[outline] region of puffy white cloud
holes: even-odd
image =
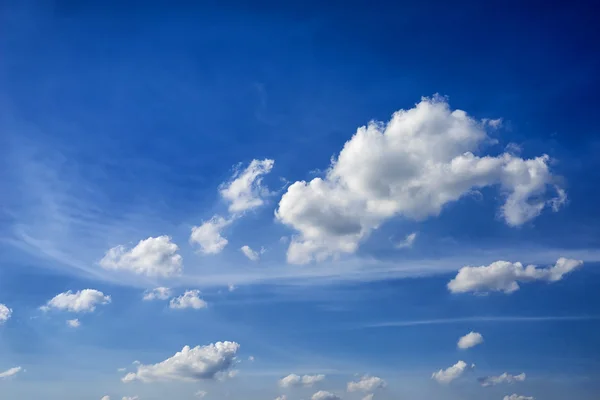
[[[503,400],[535,400],[535,398],[533,397],[524,396],[522,395],[513,394],[509,396],[509,395],[504,396]]]
[[[200,390],[195,393],[196,398],[197,397],[199,398],[203,398],[209,393],[203,390]]]
[[[372,394],[368,394],[361,399],[363,400],[373,400],[374,394],[370,393]]]
[[[269,190],[262,186],[262,176],[269,173],[272,169],[274,165],[274,160],[268,159],[262,160],[253,160],[245,170],[236,172],[230,181],[221,185],[220,194],[229,204],[229,213],[240,213],[260,206],[264,204],[264,197],[269,195]]]
[[[381,378],[374,376],[363,376],[359,381],[355,382],[348,382],[347,387],[348,392],[360,391],[365,392],[370,392],[376,389],[386,388],[386,382]]]
[[[313,394],[311,398],[313,400],[339,400],[342,399],[338,396],[330,392],[321,390]]]
[[[290,263],[305,263],[344,253],[355,253],[360,241],[387,220],[397,216],[418,220],[438,215],[446,204],[453,202],[481,188],[496,185],[500,186],[506,197],[500,213],[508,225],[518,226],[536,217],[545,207],[556,203],[557,207],[565,200],[547,194],[549,188],[557,188],[549,168],[549,157],[545,155],[531,159],[523,159],[508,153],[495,156],[475,155],[485,144],[492,142],[485,130],[487,124],[475,120],[461,110],[451,110],[445,99],[435,96],[432,100],[424,97],[413,109],[397,111],[388,123],[372,122],[358,129],[331,164],[324,178],[314,178],[310,182],[298,181],[289,186],[279,203],[275,218],[298,232],[289,245],[287,257]]]
[[[20,367],[14,367],[9,369],[5,371],[0,373],[0,379],[6,379],[10,378],[14,376],[20,372],[23,371],[22,367],[18,366]]]
[[[224,341],[226,342],[218,342],[204,346],[197,346],[193,348],[186,346],[179,352],[173,356],[159,363],[149,365],[139,364],[137,367],[137,372],[128,374],[122,378],[122,382],[131,382],[137,380],[142,382],[171,381],[182,381],[193,382],[208,379],[213,379],[227,373],[234,363],[240,346],[237,342]]]
[[[164,287],[158,287],[151,290],[149,290],[144,293],[143,300],[147,301],[156,300],[166,300],[170,297],[172,293],[170,288]]]
[[[491,376],[479,378],[478,380],[483,387],[487,387],[492,386],[503,383],[507,383],[522,382],[526,380],[526,374],[522,373],[518,375],[512,375],[505,372],[498,376]]]
[[[198,290],[188,290],[182,296],[177,297],[170,300],[169,307],[173,309],[183,309],[188,308],[199,309],[206,308],[207,304],[204,300],[199,297],[200,291]]]
[[[443,384],[447,384],[460,377],[466,371],[475,367],[474,364],[468,366],[464,361],[460,360],[454,365],[444,370],[440,369],[440,370],[432,374],[432,379],[434,379],[438,382]]]
[[[312,387],[316,383],[323,381],[325,379],[325,375],[320,374],[316,375],[306,375],[300,376],[295,374],[291,374],[279,380],[279,386],[284,388],[293,387],[298,387],[302,386],[307,387]]]
[[[417,232],[414,232],[406,236],[404,240],[396,244],[396,248],[410,248],[412,247],[417,236]]]
[[[459,339],[457,344],[458,348],[462,349],[466,349],[471,348],[480,344],[484,342],[483,336],[479,333],[473,331],[463,336]]]
[[[80,326],[81,325],[79,320],[77,318],[75,319],[67,320],[66,322],[69,327],[76,328]]]
[[[73,312],[91,312],[95,311],[97,305],[104,305],[111,302],[111,297],[95,289],[85,289],[77,292],[68,291],[57,295],[55,297],[48,301],[46,305],[41,307],[42,310],[47,311],[53,309],[63,310]]]
[[[264,247],[261,247],[260,251],[256,251],[252,249],[249,246],[245,245],[240,248],[240,249],[245,256],[252,261],[258,261],[260,257],[265,251]]]
[[[138,244],[130,250],[121,245],[109,249],[105,255],[99,262],[100,266],[106,269],[113,270],[122,270],[131,272],[142,275],[153,276],[161,276],[165,277],[182,274],[182,257],[176,252],[180,249],[176,244],[172,242],[169,236],[164,235],[157,237],[150,237],[144,240],[140,240]]]
[[[110,400],[110,396],[106,395],[107,396],[104,396],[100,399],[103,400]]]
[[[559,281],[567,274],[583,265],[583,261],[564,258],[559,258],[554,266],[543,268],[538,268],[532,264],[525,267],[519,262],[513,263],[505,261],[497,261],[487,266],[478,266],[480,267],[466,266],[461,268],[455,278],[448,283],[448,289],[453,293],[502,291],[507,294],[519,290],[519,282],[543,281],[552,282]]]
[[[225,248],[228,243],[228,240],[222,236],[222,230],[228,226],[233,222],[233,219],[225,219],[222,217],[215,215],[209,220],[204,222],[199,226],[193,226],[190,238],[190,242],[199,245],[201,252],[205,254],[218,254]]]
[[[11,318],[13,310],[5,305],[4,304],[0,304],[0,325],[4,324],[7,321]]]

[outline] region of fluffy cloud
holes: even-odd
[[[6,379],[10,378],[14,376],[23,370],[22,367],[18,366],[20,367],[14,367],[9,369],[5,371],[0,373],[0,379]]]
[[[200,390],[195,393],[196,398],[197,397],[200,398],[204,398],[208,393],[208,392],[201,390]]]
[[[164,287],[158,287],[151,290],[149,290],[144,293],[143,300],[147,301],[156,300],[167,300],[170,296],[171,298],[171,292],[170,288]]]
[[[181,274],[182,268],[182,258],[177,252],[179,249],[177,245],[171,241],[171,237],[166,236],[152,237],[141,241],[134,247],[130,250],[121,245],[111,248],[99,262],[104,269],[129,271],[137,274],[151,276],[161,276],[166,277]]]
[[[104,305],[111,302],[111,297],[102,293],[103,292],[93,289],[85,289],[77,292],[68,291],[57,295],[52,299],[48,301],[46,305],[41,307],[42,310],[47,311],[53,309],[63,310],[73,312],[93,312],[96,308],[97,305]]]
[[[487,387],[492,386],[503,383],[507,383],[522,382],[526,380],[526,374],[522,373],[518,375],[512,375],[505,372],[498,376],[491,376],[479,378],[478,380],[483,387]]]
[[[199,226],[193,226],[190,238],[190,242],[199,245],[201,252],[205,254],[218,254],[225,248],[228,243],[228,240],[222,236],[222,230],[228,226],[233,222],[233,219],[225,219],[222,217],[214,215],[210,220],[204,222]]]
[[[480,333],[474,332],[472,331],[459,339],[457,344],[458,348],[462,349],[466,349],[471,348],[480,344],[484,342],[483,337]]]
[[[188,308],[199,309],[206,308],[207,304],[204,300],[199,297],[200,291],[198,290],[188,290],[182,296],[177,297],[170,300],[169,307],[173,309],[183,309]]]
[[[403,241],[396,244],[396,248],[410,248],[413,246],[415,239],[416,241],[417,234],[418,233],[414,232],[408,235],[407,235]]]
[[[443,384],[447,384],[458,378],[463,375],[464,372],[475,367],[474,365],[468,366],[464,361],[460,360],[454,365],[444,370],[440,369],[440,370],[432,374],[432,379],[434,379],[438,382]]]
[[[252,261],[258,261],[260,257],[260,255],[264,253],[265,249],[263,248],[258,252],[252,249],[249,246],[245,245],[240,248],[240,249],[245,256]]]
[[[76,328],[80,326],[81,325],[79,320],[77,319],[70,319],[72,320],[67,320],[66,322],[69,327]]]
[[[311,398],[313,400],[339,400],[342,399],[338,396],[330,392],[326,391],[319,391],[315,393],[314,393]]]
[[[229,204],[229,213],[240,213],[260,206],[264,204],[263,198],[269,194],[269,190],[262,186],[262,176],[269,173],[272,169],[274,164],[274,160],[267,159],[263,160],[253,160],[245,170],[236,172],[230,181],[221,185],[220,194]]]
[[[382,379],[378,377],[374,376],[368,377],[370,376],[363,376],[359,381],[355,382],[348,382],[347,387],[348,392],[360,391],[365,392],[370,392],[376,389],[380,389],[386,387],[386,382]]]
[[[503,400],[536,400],[534,399],[536,398],[532,397],[525,396],[515,394],[509,395],[504,396]]]
[[[204,346],[197,346],[193,348],[186,346],[179,352],[173,356],[159,363],[150,365],[139,364],[137,367],[137,372],[128,374],[121,380],[125,383],[137,380],[146,383],[160,381],[180,381],[193,382],[208,379],[213,379],[227,373],[234,363],[240,346],[238,343],[226,341],[224,342],[218,342]]]
[[[361,399],[363,400],[373,400],[374,394],[370,393],[372,394],[368,394]]]
[[[279,396],[276,398],[274,399],[277,400],[287,400],[287,396],[286,395],[283,395]]]
[[[487,266],[482,266],[476,267],[468,266],[461,268],[455,278],[448,283],[448,289],[453,293],[502,291],[507,294],[519,290],[519,282],[543,281],[550,282],[555,282],[560,280],[567,274],[583,265],[583,261],[564,258],[559,258],[554,266],[543,268],[538,268],[532,264],[525,267],[519,262],[513,263],[505,261],[497,261]]]
[[[445,99],[435,96],[432,100],[424,97],[413,109],[397,111],[388,123],[372,122],[358,129],[331,164],[325,177],[292,183],[282,197],[275,214],[277,219],[298,232],[288,247],[288,261],[292,263],[305,263],[344,253],[355,253],[360,241],[387,220],[397,216],[418,220],[438,215],[446,204],[453,202],[481,188],[498,185],[503,190],[505,201],[500,213],[508,225],[517,226],[537,217],[547,205],[556,209],[567,199],[560,193],[553,197],[547,194],[549,188],[559,193],[548,165],[549,157],[545,155],[531,159],[523,159],[508,153],[492,156],[475,154],[487,143],[492,142],[485,130],[487,124],[475,120],[461,110],[451,110]]]
[[[298,387],[302,386],[307,387],[312,387],[316,383],[323,381],[325,379],[325,375],[320,374],[318,375],[306,375],[300,376],[295,374],[291,374],[279,380],[279,386],[284,388],[293,387]]]
[[[9,308],[5,305],[4,304],[0,304],[0,325],[4,324],[9,319],[11,318],[13,310]]]
[[[104,396],[100,399],[103,400],[110,400],[110,396],[106,395],[107,396]]]

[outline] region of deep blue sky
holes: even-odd
[[[26,370],[0,382],[0,398],[96,399],[140,395],[140,400],[191,399],[197,390],[207,390],[209,399],[238,398],[257,400],[287,394],[289,400],[307,399],[318,390],[328,390],[344,399],[359,400],[364,394],[346,392],[346,382],[368,373],[386,379],[387,389],[375,391],[374,399],[500,399],[512,393],[548,400],[567,398],[592,399],[600,391],[599,286],[600,238],[599,183],[600,34],[593,2],[384,2],[220,2],[24,1],[0,1],[0,303],[12,309],[12,317],[0,325],[0,372],[19,366]],[[399,213],[373,228],[354,251],[303,266],[286,262],[287,241],[301,233],[273,216],[292,183],[321,177],[358,128],[373,120],[387,122],[395,111],[412,109],[422,96],[445,95],[450,108],[463,110],[474,120],[503,119],[499,129],[485,129],[489,140],[473,150],[477,155],[496,157],[512,146],[524,160],[547,154],[553,182],[565,190],[569,200],[555,213],[549,208],[517,227],[506,225],[500,211],[508,194],[493,184],[444,205],[440,213],[418,220]],[[226,382],[122,383],[123,371],[135,360],[152,365],[170,357],[186,345],[195,346],[228,340],[240,343],[238,376]],[[483,266],[499,260],[549,267],[561,256],[584,261],[583,267],[555,282],[523,282],[515,293],[451,294],[446,285],[462,266]],[[103,268],[99,260],[114,246],[133,247],[142,239],[169,235],[183,257],[183,275],[165,279]],[[237,217],[218,190],[254,160],[274,159],[274,169],[263,176],[263,204]],[[111,302],[86,315],[38,309],[59,293],[89,288],[111,296]],[[190,230],[215,215],[233,219],[223,231],[229,242],[218,254],[203,254],[190,241]],[[142,302],[143,291],[158,286],[170,286],[177,297],[187,289],[199,289],[208,309],[172,310],[165,301]],[[290,373],[327,375],[318,388],[279,389],[276,381]],[[431,373],[454,365],[460,359],[477,366],[447,386],[431,380]],[[477,376],[527,373],[527,381],[481,388]],[[456,340],[473,329],[485,337],[483,344],[466,351],[456,350]],[[244,245],[265,251],[257,262],[249,261],[239,249]],[[400,249],[393,246],[411,232],[419,233],[413,245]],[[67,327],[65,319],[80,318],[80,328]]]

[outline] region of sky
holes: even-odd
[[[600,211],[600,152],[598,27],[591,2],[546,3],[478,2],[225,2],[7,1],[0,6],[0,398],[27,400],[162,400],[166,399],[323,400],[523,400],[596,399],[600,389]]]

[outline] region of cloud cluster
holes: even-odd
[[[524,159],[508,153],[497,155],[475,155],[485,144],[492,142],[485,130],[487,124],[474,119],[461,110],[451,110],[446,100],[437,96],[433,98],[423,98],[413,109],[397,111],[388,123],[372,122],[358,129],[331,164],[324,178],[315,178],[309,182],[298,181],[289,186],[279,203],[275,218],[298,232],[289,245],[287,256],[290,263],[305,263],[344,253],[353,253],[364,238],[386,221],[397,216],[418,220],[439,215],[444,206],[483,187],[500,186],[505,196],[505,201],[501,208],[501,214],[507,224],[517,226],[537,217],[547,205],[556,210],[566,199],[564,192],[555,185],[555,179],[549,169],[549,157],[545,155],[530,159]],[[549,187],[556,192],[554,196],[548,194]]]
[[[473,331],[460,338],[457,344],[457,347],[461,349],[466,349],[474,347],[484,342],[483,337],[479,332],[473,332]]]
[[[7,321],[11,318],[13,310],[5,305],[4,304],[0,304],[0,325],[4,324]]]
[[[139,275],[168,277],[181,274],[182,270],[182,256],[176,253],[179,249],[177,245],[171,241],[169,236],[164,235],[157,237],[150,237],[141,241],[132,249],[128,249],[124,246],[120,245],[109,249],[105,255],[99,262],[100,266],[106,269],[113,270],[122,270],[132,272]]]
[[[55,297],[48,301],[46,305],[41,307],[42,310],[47,311],[53,309],[82,313],[95,311],[97,305],[104,305],[111,302],[111,297],[95,289],[85,289],[74,293],[71,291],[64,292],[57,295]]]
[[[226,341],[224,342],[218,342],[204,346],[197,346],[193,348],[186,346],[179,352],[173,356],[159,363],[148,365],[141,364],[137,365],[137,371],[128,374],[122,378],[123,382],[141,381],[146,383],[160,381],[177,381],[192,382],[209,379],[213,379],[226,376],[228,371],[234,364],[240,345],[235,342]]]
[[[199,297],[201,291],[197,290],[189,290],[184,292],[184,294],[178,297],[171,299],[169,307],[173,309],[186,309],[184,308],[201,309],[205,308],[209,305],[204,300]]]
[[[374,376],[363,376],[359,381],[353,382],[348,382],[347,387],[347,391],[350,392],[360,391],[365,392],[370,392],[376,389],[381,389],[386,387],[386,382],[381,378]]]
[[[302,386],[307,387],[311,387],[315,384],[324,380],[326,376],[321,374],[315,375],[306,375],[300,376],[295,374],[291,374],[279,380],[279,386],[283,388],[296,387],[300,387]]]
[[[559,258],[554,266],[543,268],[538,268],[532,264],[525,267],[519,262],[513,263],[505,261],[497,261],[487,266],[478,266],[480,267],[466,266],[461,268],[455,278],[448,283],[448,289],[453,293],[478,292],[484,292],[499,291],[508,294],[520,290],[519,282],[527,282],[538,281],[555,282],[561,280],[565,275],[582,266],[583,262],[578,260],[563,258]]]
[[[526,374],[522,373],[518,375],[512,375],[505,372],[498,376],[491,376],[479,378],[478,380],[483,387],[487,387],[492,386],[503,383],[509,383],[509,384],[517,382],[523,382],[526,378]]]
[[[464,361],[460,360],[454,365],[444,370],[440,369],[440,370],[432,374],[432,379],[434,379],[438,382],[443,384],[447,384],[457,379],[461,376],[467,371],[474,368],[475,365],[468,366]]]

